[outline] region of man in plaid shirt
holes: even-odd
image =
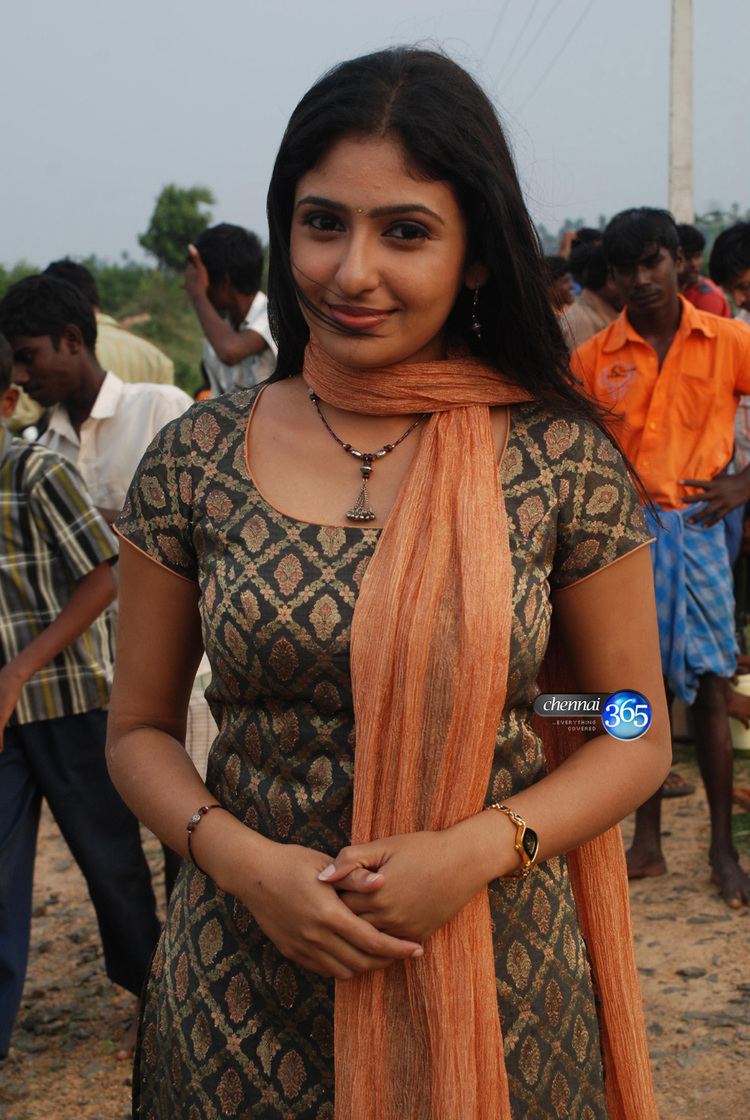
[[[116,543],[73,467],[57,454],[14,438],[0,425],[0,1060],[6,1056],[22,993],[28,957],[34,856],[42,796],[46,799],[85,878],[97,913],[108,976],[114,982],[139,995],[159,929],[148,867],[142,852],[138,824],[109,781],[104,754],[107,706],[112,670],[109,623],[105,611],[116,595],[112,565],[117,556]],[[7,341],[0,335],[0,416],[7,419],[15,407],[18,391],[10,382],[13,358]]]

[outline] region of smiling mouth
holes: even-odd
[[[328,303],[327,308],[329,313],[336,322],[350,330],[366,332],[372,330],[381,325],[393,314],[392,310],[346,305],[336,305]]]

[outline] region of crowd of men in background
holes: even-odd
[[[0,413],[22,439],[2,428],[0,453],[0,741],[0,1061],[7,1055],[12,1029],[20,1004],[28,960],[34,860],[41,802],[46,799],[86,880],[98,920],[109,979],[139,996],[159,930],[150,874],[142,851],[138,824],[112,787],[105,763],[106,708],[112,680],[116,606],[116,538],[111,531],[142,455],[164,425],[183,415],[193,402],[174,382],[174,365],[166,355],[103,312],[94,276],[82,265],[62,259],[11,287],[0,303]],[[224,224],[205,231],[189,251],[185,286],[205,332],[202,365],[207,393],[215,395],[264,380],[274,370],[275,350],[260,285],[264,256],[258,238],[244,229]],[[215,727],[204,696],[209,668],[205,658],[198,670],[189,708],[185,745],[203,775]],[[179,857],[164,849],[167,895],[179,868]],[[135,1019],[120,1052],[128,1058],[134,1046]]]
[[[680,699],[690,709],[698,758],[712,818],[709,857],[712,878],[731,909],[750,904],[750,878],[741,866],[732,839],[732,808],[735,797],[746,807],[750,790],[733,788],[733,752],[729,716],[748,722],[748,702],[729,686],[738,664],[732,569],[740,556],[745,509],[750,501],[746,406],[750,399],[750,329],[732,318],[729,296],[740,319],[750,310],[750,224],[743,222],[721,233],[711,250],[708,278],[702,274],[705,239],[693,225],[677,225],[666,211],[638,208],[615,215],[604,231],[580,230],[568,257],[549,260],[550,292],[571,356],[571,372],[602,409],[602,417],[619,442],[644,491],[644,513],[654,540],[652,552],[662,664],[668,700]],[[630,878],[665,874],[660,827],[662,798],[694,791],[674,770],[659,793],[637,811],[634,841],[627,855]],[[578,284],[578,297],[569,293]]]
[[[13,286],[0,301],[0,412],[16,435],[0,428],[0,738],[0,1060],[6,1055],[23,988],[29,945],[33,864],[41,800],[46,798],[90,886],[110,979],[138,995],[158,930],[154,896],[135,821],[116,795],[105,770],[104,741],[116,611],[116,538],[111,531],[141,456],[164,424],[183,415],[193,402],[175,384],[171,359],[104,313],[93,275],[80,264],[64,259]],[[666,690],[693,708],[698,757],[711,809],[711,870],[724,899],[733,909],[750,903],[750,883],[731,841],[732,798],[750,795],[733,789],[728,715],[750,720],[750,714],[727,684],[737,668],[731,570],[741,548],[743,515],[750,498],[750,407],[750,326],[750,268],[750,222],[722,232],[711,250],[708,278],[702,270],[705,241],[697,228],[676,225],[667,212],[640,208],[616,216],[604,231],[579,229],[568,255],[548,258],[551,301],[558,312],[574,375],[597,402],[640,480],[651,532]],[[201,398],[252,386],[271,376],[277,359],[261,284],[264,251],[255,233],[223,223],[204,231],[187,250],[185,290],[204,333]],[[631,877],[665,874],[660,834],[661,799],[690,789],[673,773],[661,793],[639,810],[634,843],[628,855]],[[208,666],[203,663],[191,700],[186,747],[203,773],[214,728],[203,694]],[[168,891],[180,862],[165,850]],[[123,1057],[132,1050],[132,1034],[123,1045]]]

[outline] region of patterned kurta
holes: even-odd
[[[293,519],[270,507],[251,481],[243,445],[255,388],[198,405],[159,435],[141,464],[118,528],[126,538],[175,574],[199,583],[203,636],[213,673],[207,696],[220,729],[209,758],[207,785],[214,797],[249,826],[275,841],[305,845],[333,856],[349,842],[355,734],[349,665],[350,629],[358,588],[379,536],[378,528],[321,526]],[[142,1120],[218,1120],[226,1118],[333,1120],[333,982],[298,967],[278,953],[243,905],[186,862],[176,885],[146,995],[134,1089]],[[542,744],[529,723],[537,673],[547,645],[552,593],[597,571],[647,541],[641,510],[621,460],[606,438],[589,422],[556,418],[538,404],[513,406],[510,431],[501,471],[515,580],[509,682],[486,802],[501,800],[541,779],[545,771]],[[521,1120],[600,1120],[605,1117],[600,1041],[591,977],[564,858],[551,858],[525,880],[490,883],[498,997],[513,1115]]]

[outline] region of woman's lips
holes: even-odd
[[[356,307],[345,305],[336,305],[328,304],[328,310],[331,316],[336,322],[350,330],[361,331],[371,331],[384,323],[392,313],[392,311],[365,307]]]

